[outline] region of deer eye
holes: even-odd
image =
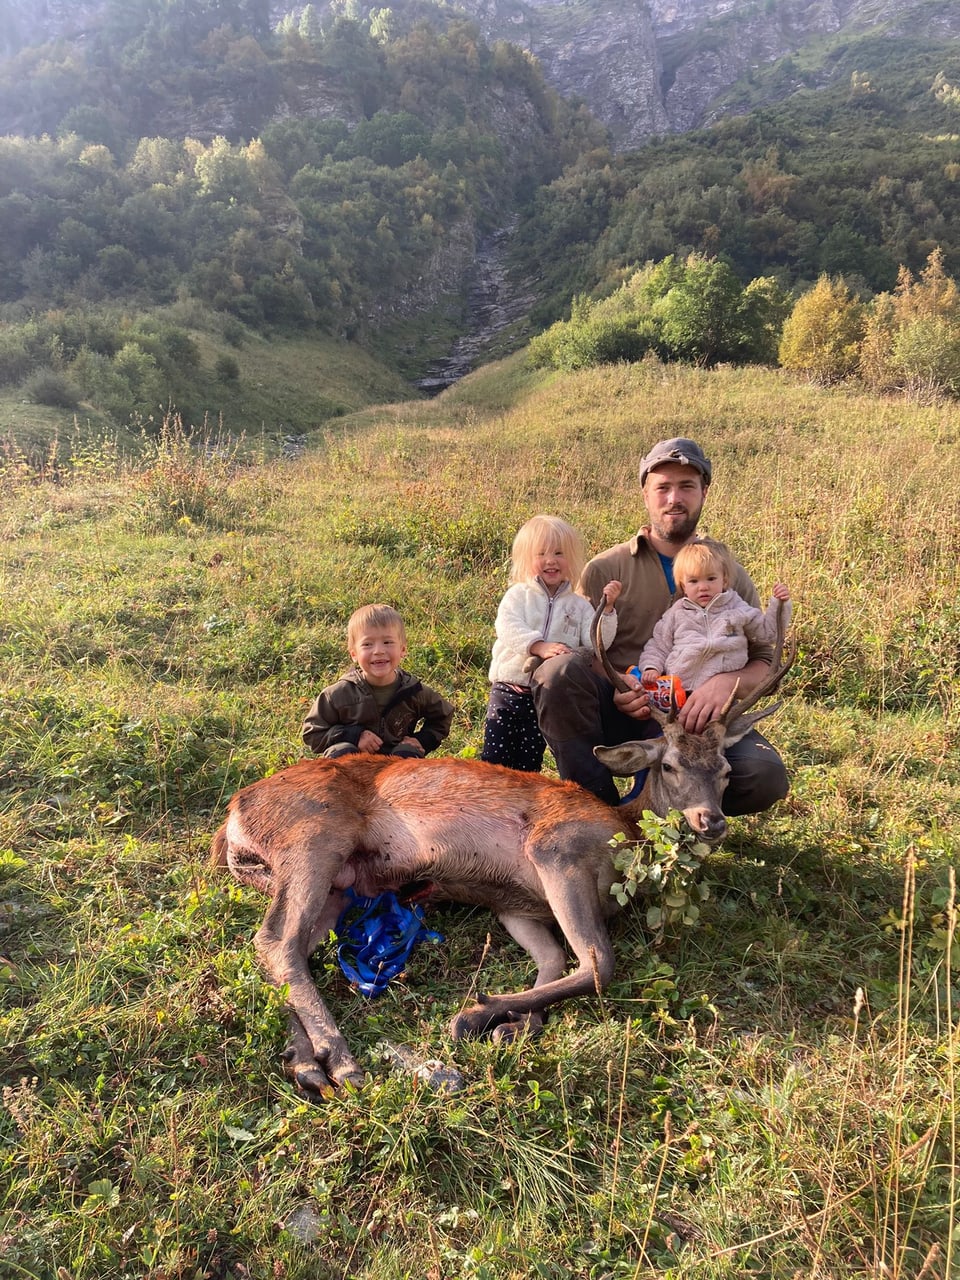
[[[666,773],[670,773],[674,771],[673,766],[667,762],[664,761],[661,765],[661,771]]]

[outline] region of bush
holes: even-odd
[[[784,324],[778,359],[784,368],[806,374],[813,380],[826,385],[839,381],[856,371],[860,357],[860,344],[864,335],[864,308],[853,296],[842,278],[834,280],[823,274],[814,287],[800,297]]]
[[[528,355],[534,367],[552,366],[563,370],[575,370],[599,364],[638,361],[656,344],[656,329],[651,321],[628,317],[620,319],[592,316],[582,321],[559,322],[530,341]]]
[[[22,334],[14,330],[0,331],[0,385],[16,385],[28,374],[34,362],[27,350]]]
[[[24,384],[23,389],[26,396],[33,403],[57,408],[74,409],[78,407],[81,397],[81,391],[72,380],[61,372],[50,368],[44,368],[38,370],[30,376]]]
[[[218,380],[222,382],[235,383],[239,381],[240,368],[236,358],[227,354],[223,354],[217,357],[215,364],[215,373]]]
[[[244,327],[238,320],[231,316],[225,316],[222,325],[222,331],[224,339],[230,345],[236,348],[241,347],[246,337],[246,332]]]

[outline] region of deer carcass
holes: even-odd
[[[614,809],[573,783],[452,757],[417,760],[368,755],[302,761],[242,789],[230,800],[226,821],[214,837],[211,861],[273,899],[254,941],[259,960],[272,982],[287,986],[292,1041],[285,1054],[289,1074],[304,1091],[318,1096],[347,1082],[358,1083],[364,1075],[310,976],[307,959],[339,919],[347,887],[368,898],[418,880],[432,882],[432,898],[488,907],[537,964],[535,985],[519,992],[483,995],[452,1018],[452,1037],[488,1034],[504,1039],[540,1024],[544,1011],[559,1001],[601,990],[611,978],[614,961],[606,920],[618,907],[609,890],[615,877],[610,842],[620,832],[637,839],[636,817],[646,808],[662,815],[676,808],[699,837],[713,845],[727,830],[720,804],[729,768],[722,752],[777,706],[746,712],[783,675],[784,663],[744,700],[730,699],[720,718],[699,735],[685,733],[675,715],[655,711],[663,736],[595,751],[617,776],[649,770],[642,792],[629,803]],[[558,926],[578,962],[572,972],[553,928]]]

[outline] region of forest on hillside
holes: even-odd
[[[322,31],[306,24],[272,37],[270,60],[251,34],[220,26],[194,48],[193,67],[180,64],[169,27],[111,47],[118,66],[91,67],[97,49],[30,51],[0,67],[0,99],[14,95],[26,69],[28,88],[60,122],[47,132],[0,139],[0,217],[6,233],[0,251],[0,302],[21,302],[24,308],[94,302],[120,296],[161,303],[182,290],[257,327],[319,325],[354,335],[369,316],[429,268],[430,260],[460,233],[468,238],[561,169],[563,162],[591,140],[590,122],[546,89],[537,65],[509,45],[487,48],[462,21],[439,31],[423,26],[382,45],[369,30],[343,18]],[[258,91],[245,83],[240,53],[256,48],[261,63],[338,91],[340,114],[260,116],[256,136],[217,134],[203,141],[191,131],[202,111],[189,91],[183,92],[183,128],[165,137],[141,132],[135,96],[123,132],[107,95],[91,101],[92,83],[111,83],[142,64],[175,68],[163,88],[171,105],[193,69],[220,76],[238,101],[255,102]],[[48,96],[45,87],[52,70],[84,72],[88,101],[78,88],[71,102],[71,75],[57,76],[57,91]],[[142,92],[158,93],[156,78]]]
[[[38,370],[71,368],[75,388],[45,380],[47,397],[145,405],[188,349],[181,333],[126,335],[88,313],[130,305],[138,312],[185,298],[215,314],[228,342],[243,326],[266,334],[322,332],[365,344],[400,317],[429,318],[463,287],[480,236],[514,221],[514,273],[535,287],[534,323],[544,326],[620,290],[648,263],[713,260],[734,276],[730,296],[774,301],[734,342],[696,350],[692,358],[776,358],[778,317],[823,275],[840,280],[858,305],[891,295],[903,270],[920,274],[934,255],[947,278],[960,273],[960,50],[920,40],[851,39],[834,52],[828,88],[791,58],[751,74],[739,97],[764,96],[768,104],[685,136],[657,139],[632,154],[612,154],[604,131],[580,103],[563,101],[546,84],[537,61],[509,43],[488,45],[456,9],[426,1],[352,18],[349,3],[322,21],[311,4],[272,23],[263,0],[110,0],[85,40],[28,47],[0,62],[0,120],[19,120],[23,129],[0,140],[0,385],[16,386]],[[661,356],[690,348],[667,345],[656,331]]]
[[[546,272],[539,318],[554,319],[574,291],[614,289],[639,263],[692,252],[716,255],[729,263],[744,283],[757,276],[774,274],[783,285],[806,287],[824,273],[842,276],[865,295],[893,288],[901,265],[918,272],[932,251],[940,248],[949,271],[960,271],[960,49],[923,42],[869,40],[850,47],[838,61],[833,86],[816,90],[800,88],[778,104],[724,119],[711,128],[652,142],[642,150],[618,157],[588,155],[540,191],[522,229],[518,253],[537,252]]]

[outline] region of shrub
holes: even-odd
[[[215,375],[220,382],[238,383],[240,371],[239,364],[235,357],[227,354],[223,354],[217,357],[215,364]]]
[[[74,409],[78,407],[81,397],[80,389],[69,377],[60,371],[49,368],[44,368],[36,371],[28,378],[23,387],[24,393],[31,402],[57,408]]]
[[[16,385],[28,374],[34,362],[26,347],[23,335],[15,330],[0,331],[0,385]]]
[[[125,420],[137,412],[149,412],[160,401],[162,394],[162,382],[155,359],[136,342],[126,342],[112,359],[83,347],[71,365],[71,369],[89,400],[118,420]]]
[[[827,384],[841,380],[857,370],[860,357],[860,344],[864,334],[864,308],[853,298],[843,278],[834,281],[824,274],[815,286],[800,298],[785,323],[779,351],[780,362],[785,368],[807,373],[814,381]]]
[[[899,374],[905,390],[919,401],[933,399],[945,393],[956,394],[960,388],[960,326],[941,316],[924,316],[904,325],[896,335],[893,343],[892,362]]]
[[[234,317],[228,315],[224,317],[222,325],[223,339],[233,347],[238,348],[243,345],[246,335],[246,331],[242,323]]]
[[[649,319],[639,320],[635,317],[609,318],[593,315],[581,321],[560,322],[532,340],[529,346],[529,358],[534,367],[552,366],[563,370],[575,370],[599,364],[640,360],[646,352],[656,345],[656,327]]]
[[[183,373],[196,370],[200,362],[200,352],[197,344],[184,329],[164,324],[143,330],[131,335],[131,339],[154,359],[159,367],[169,374]]]

